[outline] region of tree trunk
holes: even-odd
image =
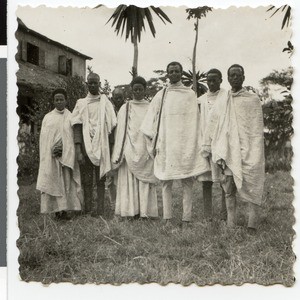
[[[134,37],[133,43],[134,45],[134,56],[133,60],[132,75],[134,79],[138,74],[138,46],[137,37]]]
[[[195,33],[195,40],[193,52],[192,64],[193,80],[193,89],[197,96],[197,88],[196,71],[196,54],[198,38],[198,26],[199,20],[197,17],[196,21],[195,26],[196,35]]]

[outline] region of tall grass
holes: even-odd
[[[79,215],[68,221],[58,221],[49,216],[44,216],[39,213],[39,195],[34,185],[20,187],[19,191],[20,203],[18,212],[21,235],[17,243],[20,250],[19,262],[21,278],[26,281],[40,281],[46,284],[53,282],[94,283],[105,283],[118,284],[134,282],[143,283],[157,282],[164,285],[170,282],[186,285],[193,283],[200,285],[209,285],[218,283],[240,285],[247,282],[268,285],[277,283],[292,287],[294,282],[293,267],[295,257],[292,250],[294,215],[293,204],[293,181],[288,172],[278,172],[274,174],[267,174],[265,193],[261,213],[261,223],[256,235],[249,235],[246,230],[247,205],[239,200],[238,207],[238,226],[234,229],[228,229],[224,222],[220,220],[220,187],[214,185],[214,217],[212,222],[203,221],[201,184],[195,182],[193,200],[193,222],[191,228],[182,230],[180,226],[182,207],[181,202],[182,196],[180,183],[173,184],[174,201],[173,205],[174,217],[171,227],[164,227],[160,218],[156,220],[122,220],[115,218],[107,205],[105,218],[93,218],[88,215]],[[160,215],[162,214],[161,195],[159,193],[159,203]]]

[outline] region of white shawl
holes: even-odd
[[[65,166],[72,170],[71,174],[76,186],[77,194],[82,204],[83,200],[81,189],[81,185],[79,167],[77,162],[75,159],[75,151],[73,135],[73,130],[71,126],[71,114],[69,110],[59,111],[55,109],[46,115],[43,120],[40,136],[40,158],[39,171],[36,188],[42,192],[52,196],[59,197],[63,196],[65,192],[64,182],[62,172],[62,167]],[[52,156],[52,148],[58,143],[62,143],[62,156],[58,158]]]
[[[96,166],[100,166],[100,178],[104,176],[107,172],[111,170],[110,154],[109,147],[109,140],[108,136],[116,125],[116,117],[112,103],[109,100],[104,94],[94,96],[89,93],[86,98],[80,99],[77,102],[72,114],[72,126],[76,124],[83,124],[83,136],[85,149],[88,156],[92,163]],[[97,101],[99,101],[99,107],[98,111],[99,113],[97,126],[96,131],[93,137],[91,139],[89,124],[88,103]]]
[[[236,93],[229,92],[227,97],[218,103],[215,107],[214,113],[216,114],[213,120],[218,120],[215,122],[210,122],[209,129],[211,141],[212,160],[216,163],[222,158],[233,174],[234,180],[241,198],[245,200],[259,205],[261,204],[264,184],[264,170],[265,166],[264,151],[263,122],[263,118],[262,109],[259,98],[254,94],[243,89]]]
[[[129,169],[134,175],[138,179],[144,182],[155,183],[157,180],[154,175],[153,164],[154,163],[148,151],[149,141],[140,130],[141,125],[149,106],[149,102],[145,100],[138,101],[136,100],[132,100],[122,106],[118,114],[118,122],[115,133],[115,143],[112,158],[112,163],[118,160],[118,165],[120,165],[125,157]],[[127,104],[128,106],[128,110],[127,123],[126,118]],[[124,138],[124,133],[125,135],[125,141]]]
[[[208,160],[202,157],[200,153],[201,148],[200,131],[200,117],[196,95],[190,88],[186,87],[181,83],[171,85],[167,88],[163,102],[159,132],[158,131],[158,121],[161,108],[163,90],[159,91],[153,99],[141,127],[141,131],[151,140],[155,142],[157,134],[156,155],[154,161],[154,173],[157,178],[161,180],[168,180],[188,178],[201,174],[209,170]]]

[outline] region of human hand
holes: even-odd
[[[224,160],[222,159],[221,159],[217,161],[218,166],[223,170],[221,171],[224,171],[226,167],[226,164]]]
[[[76,158],[79,164],[79,165],[83,165],[85,162],[85,160],[81,150],[80,147],[76,147]]]
[[[55,157],[61,157],[62,155],[62,145],[57,145],[53,147],[52,152],[52,156]]]

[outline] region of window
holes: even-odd
[[[66,75],[68,76],[72,76],[72,59],[67,59],[66,66]]]
[[[34,64],[38,66],[39,64],[39,47],[36,46],[32,44],[28,43],[27,44],[27,61],[30,63]]]
[[[72,59],[68,59],[65,55],[61,55],[60,57],[59,55],[58,69],[58,73],[64,75],[68,76],[72,76]]]

